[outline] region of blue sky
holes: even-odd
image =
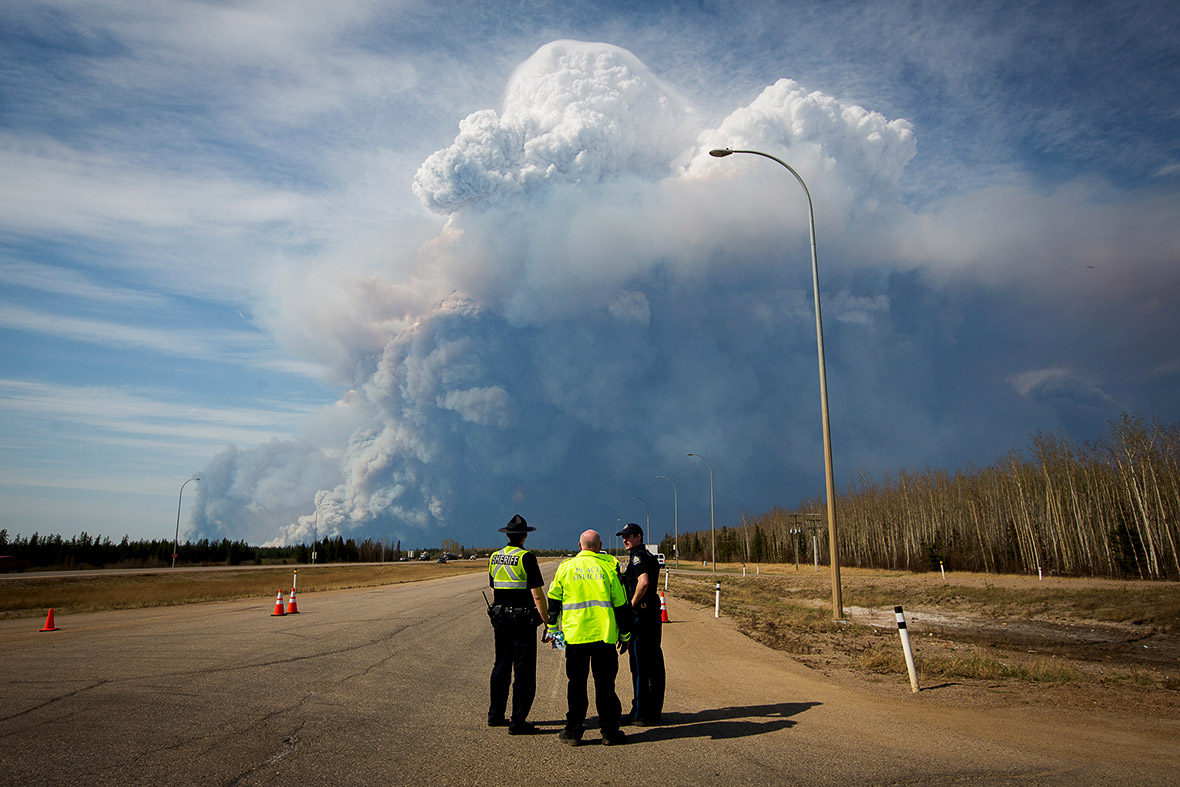
[[[1180,13],[1169,3],[673,3],[249,2],[44,1],[0,7],[0,509],[7,531],[170,538],[184,480],[183,535],[274,543],[308,540],[312,528],[358,538],[387,536],[409,546],[496,543],[495,530],[518,511],[539,527],[538,546],[571,546],[580,530],[648,516],[656,538],[671,527],[671,477],[677,488],[681,530],[708,526],[708,470],[686,452],[703,454],[714,467],[718,525],[822,493],[823,475],[805,202],[788,172],[757,157],[708,158],[710,146],[759,148],[791,162],[805,178],[815,203],[837,483],[906,468],[988,465],[1041,429],[1090,440],[1123,411],[1180,419],[1177,295],[1180,276],[1180,55],[1174,34]]]

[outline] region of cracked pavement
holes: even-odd
[[[543,731],[531,737],[485,727],[492,646],[482,597],[485,577],[474,575],[353,591],[317,592],[300,584],[300,614],[272,618],[273,599],[59,616],[57,632],[40,632],[30,618],[0,621],[0,785],[156,784],[273,785],[306,784],[506,784],[590,774],[598,784],[976,783],[1107,784],[1134,772],[1138,784],[1172,784],[1180,762],[1180,721],[1121,712],[1116,725],[1103,712],[1001,703],[980,709],[959,706],[953,685],[912,695],[903,681],[869,686],[818,673],[739,634],[731,621],[677,599],[672,587],[664,639],[669,678],[664,727],[627,728],[628,746],[602,748],[591,717],[585,745],[572,750],[556,740],[565,712],[564,664],[559,653],[541,646],[538,656],[538,693],[531,718]],[[627,666],[622,665],[616,689],[624,703],[629,699]],[[541,568],[550,579],[555,564]]]

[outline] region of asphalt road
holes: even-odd
[[[957,708],[937,687],[913,696],[904,680],[872,686],[843,686],[745,638],[728,621],[670,596],[664,645],[669,675],[665,727],[628,730],[628,746],[601,747],[593,716],[583,746],[571,750],[556,739],[566,709],[562,655],[543,646],[538,657],[538,694],[532,716],[545,733],[518,737],[485,726],[492,635],[480,596],[483,576],[463,576],[377,589],[318,593],[300,586],[299,614],[273,618],[274,599],[57,617],[58,632],[39,632],[41,620],[0,620],[0,784],[71,784],[333,785],[420,784],[520,785],[525,784],[1043,784],[1174,784],[1180,768],[1180,721],[1148,719],[1134,725],[1104,725],[1089,715],[1026,707]],[[628,674],[621,664],[619,694],[627,705]]]

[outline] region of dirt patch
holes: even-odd
[[[996,619],[960,614],[946,614],[927,609],[917,609],[907,613],[907,624],[914,630],[947,640],[1034,654],[1051,655],[1086,664],[1105,664],[1127,668],[1174,669],[1180,666],[1180,640],[1174,635],[1164,634],[1149,626],[1091,622],[1064,622],[1033,619]],[[878,622],[882,617],[880,610],[849,610],[850,617],[892,630],[897,627],[892,619],[886,625]]]
[[[671,579],[690,600],[713,607],[716,581],[722,582],[722,609],[747,634],[813,668],[847,681],[895,681],[906,674],[893,607],[903,606],[923,688],[951,689],[956,702],[990,702],[1001,696],[1029,703],[1048,702],[1075,707],[1110,704],[1167,714],[1180,709],[1180,586],[1168,583],[964,574],[920,574],[846,569],[841,573],[845,622],[833,622],[830,575],[787,566],[738,567],[716,574],[700,572],[674,573]]]

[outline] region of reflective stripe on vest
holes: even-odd
[[[563,603],[562,610],[573,610],[584,609],[592,607],[603,607],[613,609],[613,604],[605,600],[589,600],[585,601],[568,603]]]
[[[509,590],[514,589],[527,590],[527,577],[523,564],[523,557],[529,552],[522,548],[509,545],[491,555],[489,567],[493,589]]]
[[[583,549],[575,556],[560,564],[549,587],[548,596],[551,602],[560,602],[561,624],[567,644],[602,642],[613,644],[618,641],[618,631],[614,608],[626,604],[626,595],[618,574],[618,563],[615,558]]]

